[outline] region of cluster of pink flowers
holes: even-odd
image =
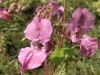
[[[10,14],[9,13],[6,9],[2,8],[0,8],[0,19],[4,19],[9,21],[10,20],[11,20]],[[2,0],[0,0],[0,4],[2,4]]]
[[[57,18],[56,18],[57,20],[62,19],[62,16],[64,12],[64,7],[58,5],[57,1],[52,0],[46,5],[42,6],[38,6],[36,9],[37,14],[33,19],[31,23],[27,26],[24,32],[26,38],[31,41],[30,47],[28,47],[20,49],[20,52],[18,57],[19,61],[22,65],[21,72],[22,75],[26,69],[33,69],[38,67],[41,66],[44,61],[48,55],[50,55],[53,51],[55,47],[54,48],[54,44],[50,39],[53,32],[53,24],[51,24],[53,19],[55,16],[55,14]],[[69,27],[65,29],[64,35],[65,39],[69,40],[75,43],[79,43],[80,45],[80,54],[86,57],[92,56],[96,51],[98,48],[98,42],[97,38],[92,38],[87,35],[88,32],[94,28],[94,21],[95,21],[93,16],[91,12],[87,9],[86,8],[82,9],[78,7],[72,15],[72,21],[71,19]]]
[[[46,18],[51,19],[56,15],[57,15],[57,19],[61,19],[61,18],[63,15],[64,11],[64,7],[63,6],[59,6],[56,0],[52,0],[46,5],[42,6],[38,6],[36,9],[37,15],[43,17],[41,18]]]
[[[86,57],[92,56],[96,51],[98,48],[98,39],[96,38],[92,38],[86,34],[88,33],[88,32],[94,28],[94,22],[95,20],[92,14],[87,8],[81,9],[82,8],[77,8],[72,15],[72,20],[70,21],[70,25],[69,26],[66,30],[64,34],[64,35],[67,40],[71,40],[72,42],[76,42],[80,44],[80,54]]]

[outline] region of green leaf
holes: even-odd
[[[85,66],[85,62],[79,61],[78,60],[77,65],[79,68],[84,68]]]
[[[64,61],[62,64],[61,62],[61,66],[60,64],[53,75],[66,75],[66,65]]]
[[[54,52],[50,55],[50,59],[56,63],[56,65],[57,67],[60,63],[61,65],[61,62],[65,59],[64,55],[65,57],[64,52],[64,50],[63,49],[56,46]]]

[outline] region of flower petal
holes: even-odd
[[[75,30],[77,27],[79,25],[82,14],[82,12],[81,8],[77,8],[72,15],[72,19],[70,23],[70,25],[73,31],[75,31]]]
[[[84,21],[83,26],[87,32],[88,31],[89,31],[93,29],[94,27],[94,21],[95,21],[94,17],[90,11],[86,8],[82,9],[82,10]]]
[[[69,41],[71,41],[72,37],[71,38],[72,32],[72,31],[70,27],[69,27],[65,30],[64,34],[64,38]]]
[[[87,57],[94,55],[94,54],[98,48],[98,42],[97,38],[92,38],[88,36],[87,37],[81,40],[80,45],[80,54]]]
[[[10,21],[11,19],[10,15],[6,9],[0,8],[0,19],[4,19]]]
[[[38,13],[42,8],[43,7],[39,6],[36,8],[36,12]]]
[[[40,50],[33,50],[32,48],[28,47],[24,48],[23,47],[20,51],[20,53],[18,57],[19,61],[22,65],[21,72],[22,75],[26,69],[33,69],[38,67],[42,65],[43,61],[45,60],[47,56],[45,48],[43,48]]]
[[[33,21],[27,26],[24,32],[25,33],[25,37],[30,40],[32,41],[33,40],[37,41],[38,40],[39,40],[40,31],[39,30],[39,21],[40,21],[39,17],[34,17]]]
[[[31,48],[29,47],[24,48],[20,49],[20,53],[18,57],[20,63],[23,64],[23,63],[25,59],[25,57],[28,52]]]
[[[28,64],[27,68],[29,69],[33,69],[38,67],[42,65],[43,61],[45,60],[47,55],[46,54],[45,49],[41,49],[41,51],[34,51],[34,53],[30,59],[28,60]]]
[[[46,44],[46,52],[48,56],[54,51],[55,47],[54,42],[50,40],[50,42],[49,40]]]
[[[61,17],[62,16],[64,12],[64,7],[63,6],[59,6],[58,9],[58,15],[59,13]]]
[[[51,35],[53,31],[53,30],[50,20],[46,19],[42,19],[40,23],[40,33],[41,37],[40,35],[40,41],[41,39],[43,43],[44,41],[44,43],[50,40]]]
[[[25,62],[31,57],[29,56],[33,54],[31,53],[30,55],[30,51],[34,51],[29,47],[27,47],[25,48],[20,49],[20,52],[18,58],[19,62],[22,64],[21,73],[22,73],[22,75],[27,68],[27,64],[29,64]]]

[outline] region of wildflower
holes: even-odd
[[[88,36],[86,38],[82,39],[81,38],[80,45],[80,54],[87,57],[87,58],[93,55],[94,55],[94,54],[98,48],[98,42],[97,38],[92,38]]]
[[[10,15],[6,9],[0,8],[0,19],[4,19],[10,21],[8,20],[12,20],[11,19]]]
[[[37,68],[42,65],[43,62],[50,53],[51,55],[51,53],[54,49],[54,45],[52,41],[46,42],[48,43],[43,44],[38,41],[35,41],[31,43],[31,47],[22,48],[20,51],[20,53],[18,57],[19,61],[22,65],[21,72],[22,75],[26,69],[32,69]],[[49,48],[49,46],[51,47],[53,48]],[[47,51],[48,50],[50,51]]]
[[[80,44],[80,51],[81,55],[83,55],[87,57],[92,56],[98,48],[98,43],[97,38],[92,38],[88,36],[87,37],[87,33],[93,29],[94,27],[94,22],[95,20],[92,14],[87,8],[81,9],[82,8],[77,8],[72,15],[72,21],[71,19],[70,24],[68,28],[68,29],[65,30],[64,37],[67,39],[73,41],[71,42],[76,42]],[[95,43],[96,44],[95,48],[93,45],[90,45]],[[96,39],[95,40],[95,41],[92,40]],[[86,45],[89,44],[88,46]]]
[[[55,0],[51,0],[48,4],[43,6],[42,8],[42,6],[38,6],[36,9],[37,15],[39,15],[46,18],[52,19],[52,17],[57,16],[59,20],[61,18],[64,12],[64,7],[63,6],[59,6],[57,1]],[[41,10],[41,11],[40,12],[40,10]]]
[[[52,53],[54,49],[54,44],[50,39],[51,35],[53,31],[52,26],[50,20],[46,19],[41,19],[37,16],[35,16],[32,21],[26,28],[24,32],[27,39],[31,40],[31,45],[30,47],[22,48],[20,51],[20,53],[18,57],[19,60],[22,65],[21,72],[22,75],[26,69],[33,69],[38,67],[42,65],[43,61],[47,58],[46,57]]]
[[[33,20],[26,28],[24,32],[27,39],[31,40],[32,41],[36,41],[40,40],[40,41],[45,43],[49,41],[52,33],[53,31],[52,26],[50,20],[46,19],[42,19],[42,21],[39,17],[35,16]]]
[[[39,6],[36,8],[36,12],[38,13],[42,8],[43,7]]]
[[[83,38],[85,34],[86,36],[88,32],[94,28],[94,22],[95,20],[92,14],[88,9],[84,8],[85,9],[77,8],[72,15],[72,21],[71,19],[70,24],[68,28],[67,30],[66,28],[65,34],[68,34],[64,36],[67,37],[73,41],[71,42],[77,42],[78,40]]]

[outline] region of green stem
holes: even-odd
[[[64,2],[64,23],[66,20],[66,0],[62,1]]]

